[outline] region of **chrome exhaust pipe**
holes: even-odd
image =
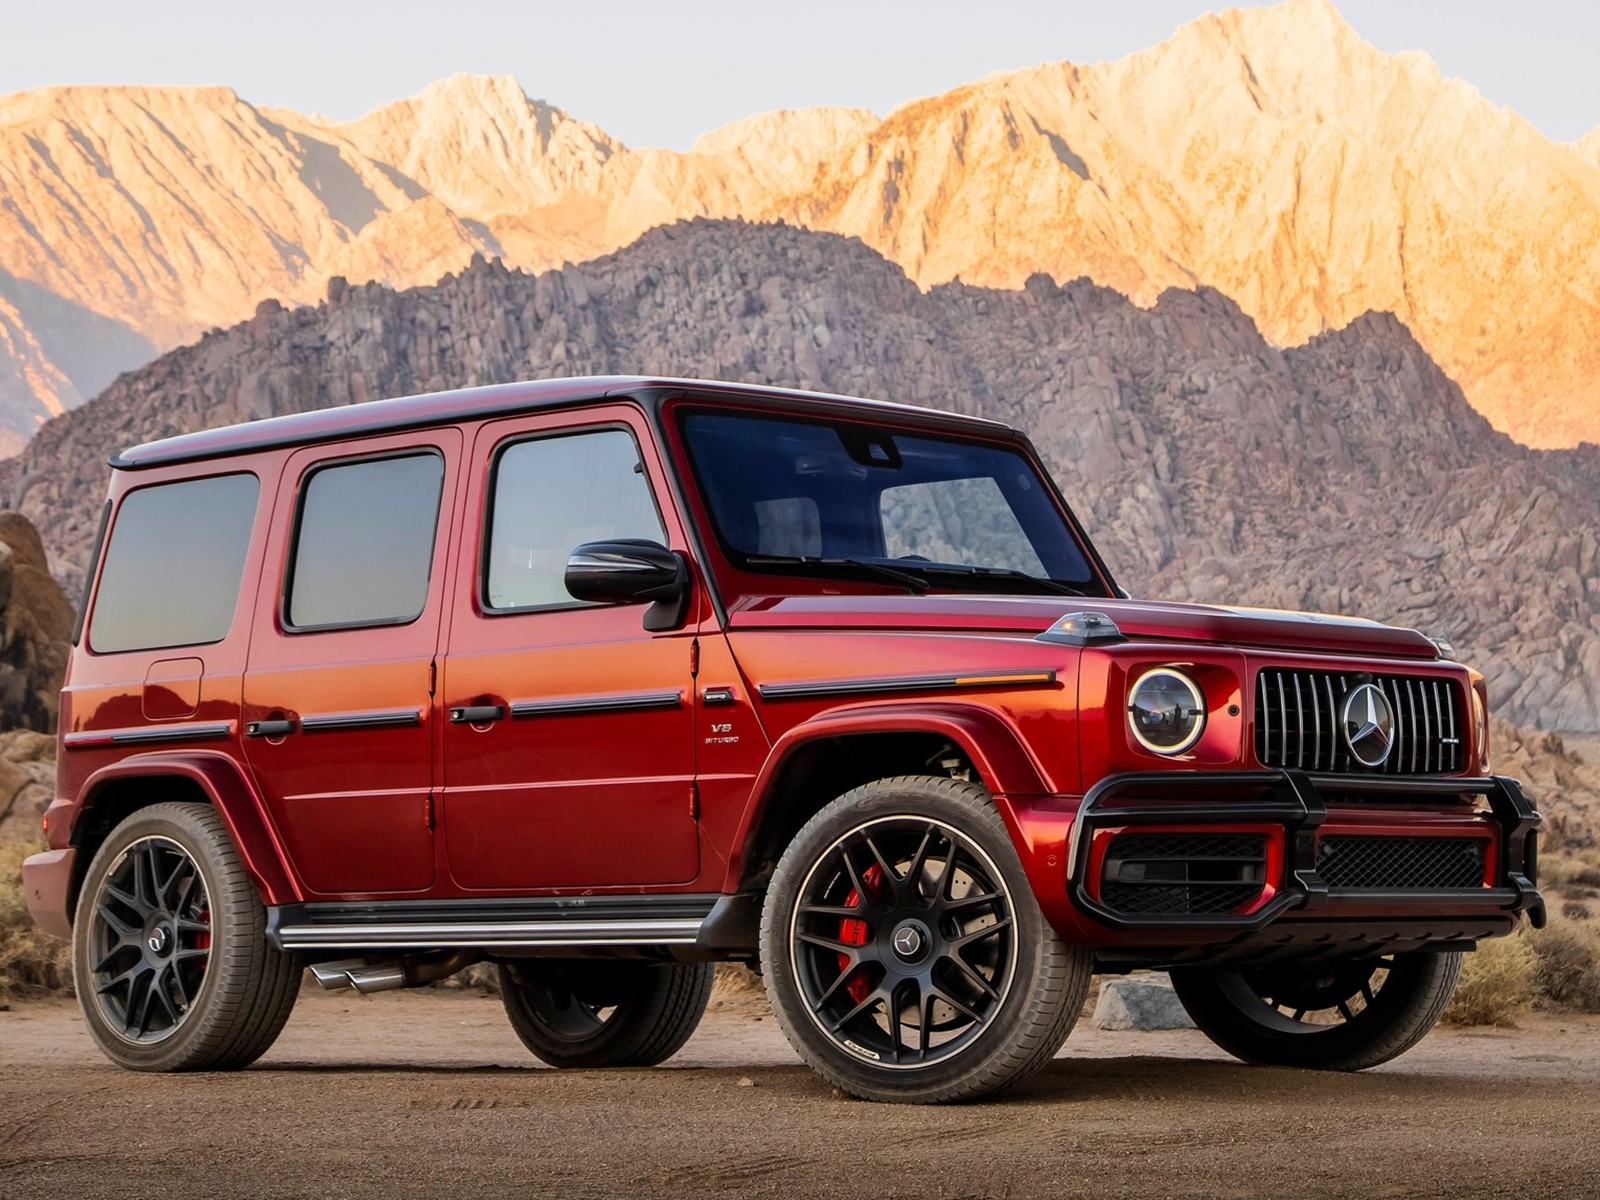
[[[338,961],[312,964],[309,968],[314,979],[323,989],[332,991],[355,987],[349,972],[366,968],[368,964],[366,959],[350,959]]]
[[[477,961],[479,955],[470,951],[459,951],[440,959],[416,959],[385,961],[376,961],[360,958],[313,964],[309,969],[319,986],[330,991],[351,988],[362,994],[420,986],[442,979]]]
[[[407,970],[400,962],[379,962],[346,971],[351,986],[360,994],[369,994],[381,991],[399,989],[408,986]]]

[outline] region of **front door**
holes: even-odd
[[[684,534],[664,497],[662,466],[638,410],[621,406],[585,414],[580,428],[569,414],[521,418],[483,426],[472,459],[476,478],[467,498],[468,538],[480,547],[476,571],[460,571],[441,688],[449,718],[444,734],[443,826],[450,874],[462,888],[501,890],[660,884],[691,881],[698,872],[699,852],[694,797],[692,654],[695,619],[679,630],[651,633],[643,625],[644,606],[599,606],[575,601],[563,585],[569,552],[586,541],[641,537],[682,550]]]
[[[318,447],[293,454],[284,473],[265,561],[282,567],[264,573],[244,687],[245,746],[249,761],[304,884],[315,893],[376,894],[427,889],[435,877],[432,794],[434,710],[431,686],[446,591],[444,570],[460,433],[449,429],[362,441],[360,453]]]

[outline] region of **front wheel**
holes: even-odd
[[[533,960],[500,965],[500,994],[514,1030],[527,1049],[550,1066],[566,1068],[641,1067],[657,1065],[678,1051],[700,1025],[715,977],[712,964],[646,964],[597,960]]]
[[[1048,925],[1032,893],[1009,836],[986,790],[972,783],[929,777],[905,777],[866,784],[828,804],[793,838],[773,875],[764,907],[761,940],[769,996],[785,1035],[814,1070],[847,1093],[873,1100],[927,1103],[973,1099],[1021,1082],[1046,1065],[1064,1041],[1084,1001],[1092,968],[1088,951],[1067,946]]]
[[[1461,953],[1410,953],[1312,966],[1290,964],[1241,970],[1173,969],[1170,974],[1177,996],[1200,1030],[1222,1049],[1248,1063],[1352,1072],[1379,1065],[1410,1049],[1430,1031],[1450,1001],[1461,971]]]

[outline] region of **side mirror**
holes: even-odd
[[[643,627],[654,632],[679,628],[686,614],[690,592],[690,574],[685,559],[657,542],[640,539],[620,539],[579,545],[569,556],[564,578],[567,591],[578,600],[610,604],[652,603],[645,615]]]

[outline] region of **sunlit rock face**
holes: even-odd
[[[333,276],[405,287],[435,282],[481,253],[533,271],[610,253],[660,225],[701,216],[785,222],[862,238],[924,288],[952,280],[1013,289],[1041,271],[1059,282],[1085,276],[1149,307],[1166,288],[1211,287],[1233,299],[1275,346],[1294,346],[1370,311],[1394,312],[1492,425],[1533,446],[1600,440],[1600,134],[1560,146],[1416,53],[1387,55],[1366,44],[1324,0],[1203,16],[1155,48],[1103,65],[1059,63],[994,76],[879,116],[840,107],[760,114],[702,136],[688,153],[626,147],[599,128],[527,94],[513,79],[455,76],[349,123],[253,106],[225,88],[52,88],[0,98],[0,450],[14,447],[50,414],[81,402],[121,371],[208,329],[245,319],[264,298],[313,303]],[[1071,45],[1069,16],[1039,32],[1040,47]]]
[[[1497,710],[1521,722],[1559,730],[1600,731],[1600,451],[1533,451],[1494,431],[1393,315],[1365,315],[1296,349],[1275,348],[1237,304],[1212,289],[1166,291],[1149,309],[1084,279],[1060,287],[1041,274],[1017,290],[946,284],[924,291],[862,241],[775,225],[698,221],[657,230],[613,256],[532,276],[482,260],[436,286],[405,292],[335,282],[324,305],[294,309],[266,302],[255,316],[121,378],[98,399],[48,424],[20,457],[0,464],[0,507],[19,507],[40,525],[56,574],[75,590],[91,548],[109,452],[129,444],[212,425],[449,387],[540,377],[639,372],[765,382],[907,401],[999,418],[1030,432],[1120,580],[1141,596],[1299,608],[1374,616],[1451,638],[1461,655],[1485,669]]]

